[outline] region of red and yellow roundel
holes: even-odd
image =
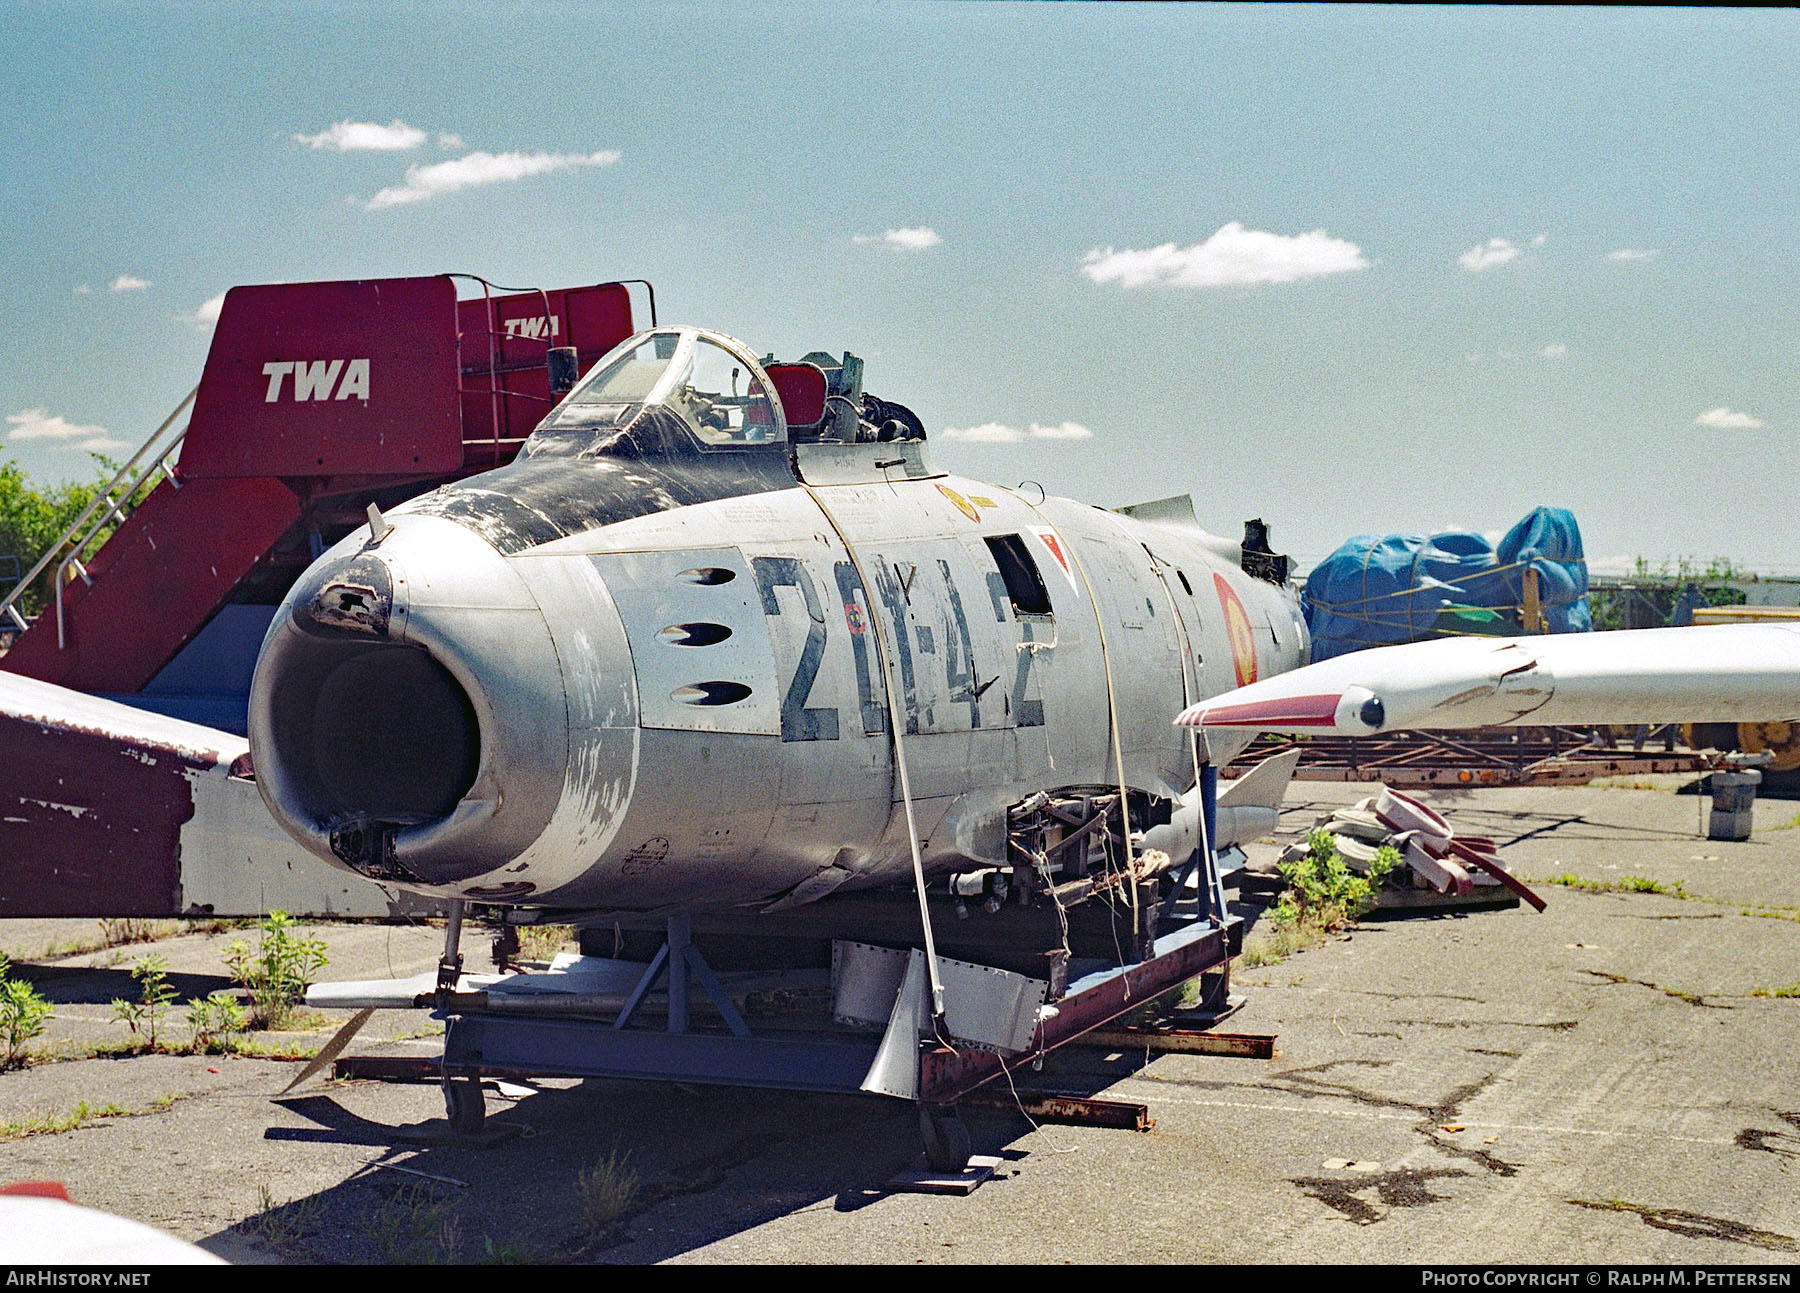
[[[1257,681],[1258,674],[1254,635],[1249,617],[1238,596],[1223,576],[1215,572],[1214,581],[1222,610],[1227,637],[1231,647],[1237,685],[1244,686]]]
[[[976,522],[980,521],[980,513],[972,503],[954,490],[943,484],[938,484],[937,489],[969,519]]]

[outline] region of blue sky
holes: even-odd
[[[1595,559],[1729,556],[1756,569],[1800,574],[1800,199],[1795,14],[1780,12],[952,5],[0,5],[0,306],[11,321],[0,357],[0,450],[46,481],[86,473],[86,445],[136,444],[197,379],[210,334],[201,307],[233,283],[470,271],[504,283],[555,286],[634,276],[655,281],[664,319],[713,325],[778,354],[850,349],[868,359],[868,387],[921,413],[943,466],[1010,485],[1022,480],[1110,506],[1191,490],[1204,525],[1229,536],[1252,514],[1271,521],[1277,545],[1312,560],[1352,533],[1458,526],[1498,532],[1539,502],[1574,508]]]

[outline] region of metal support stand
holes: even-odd
[[[460,941],[466,904],[461,900],[452,900],[447,906],[447,921],[444,947],[437,969],[437,987],[440,992],[451,992],[456,989],[464,963],[460,948]]]
[[[442,1075],[442,1086],[447,1118],[453,1131],[460,1135],[475,1135],[481,1131],[485,1121],[485,1099],[479,1074],[456,1070],[446,1063]],[[453,993],[458,986],[464,963],[460,944],[466,904],[461,900],[453,900],[447,904],[445,941],[437,969],[437,988],[440,993]],[[455,1024],[453,1019],[447,1025],[446,1037]]]
[[[668,986],[667,1032],[677,1034],[688,1033],[690,1020],[689,975],[698,982],[735,1036],[746,1037],[751,1032],[712,969],[692,944],[690,915],[680,914],[668,918],[666,941],[649,964],[612,1026],[616,1030],[626,1027],[645,998],[666,975]]]

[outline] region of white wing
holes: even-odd
[[[1468,637],[1369,649],[1314,664],[1207,699],[1179,714],[1176,724],[1205,728],[1355,735],[1414,728],[1458,729],[1493,725],[1776,721],[1800,718],[1800,625],[1736,624],[1496,639]]]

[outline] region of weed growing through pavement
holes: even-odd
[[[215,1054],[232,1050],[249,1023],[249,1012],[231,992],[210,993],[206,998],[190,998],[188,1021],[192,1034],[189,1049],[195,1053]]]
[[[242,1221],[238,1228],[243,1235],[277,1252],[286,1252],[316,1230],[325,1208],[325,1200],[320,1196],[293,1200],[283,1204],[276,1204],[269,1186],[265,1183],[259,1187],[258,1211]]]
[[[576,1183],[583,1224],[590,1236],[596,1235],[625,1215],[637,1198],[639,1187],[638,1173],[629,1166],[629,1153],[622,1153],[616,1146],[607,1156],[597,1161],[593,1167],[578,1174]]]
[[[10,977],[11,963],[4,953],[0,953],[0,1071],[23,1062],[27,1044],[43,1033],[48,1023],[54,1016],[53,1008],[30,983]]]
[[[260,946],[254,952],[244,940],[234,940],[225,953],[226,965],[250,998],[250,1027],[260,1029],[279,1029],[286,1024],[318,971],[326,965],[328,960],[323,939],[296,934],[293,918],[277,908],[259,923],[261,933]]]
[[[1318,828],[1308,835],[1308,852],[1298,858],[1276,864],[1288,886],[1270,913],[1270,930],[1246,946],[1235,963],[1245,969],[1275,965],[1292,955],[1322,942],[1329,934],[1351,925],[1374,906],[1377,893],[1387,875],[1403,864],[1399,852],[1388,845],[1379,848],[1363,876],[1353,872],[1343,858],[1330,831]]]
[[[137,1002],[115,997],[112,1004],[115,1019],[127,1024],[134,1038],[142,1038],[149,1049],[156,1050],[158,1043],[157,1035],[161,1022],[177,993],[167,982],[167,960],[158,954],[150,954],[140,958],[131,971],[131,977],[139,981],[142,988]]]
[[[0,1142],[42,1135],[54,1135],[76,1130],[99,1120],[130,1117],[166,1111],[184,1097],[178,1093],[168,1092],[159,1097],[148,1108],[132,1108],[113,1103],[97,1107],[80,1100],[67,1114],[54,1115],[36,1114],[0,1123]]]
[[[459,1243],[459,1226],[451,1202],[427,1182],[402,1184],[369,1219],[368,1234],[378,1260],[384,1264],[440,1264],[456,1260]]]

